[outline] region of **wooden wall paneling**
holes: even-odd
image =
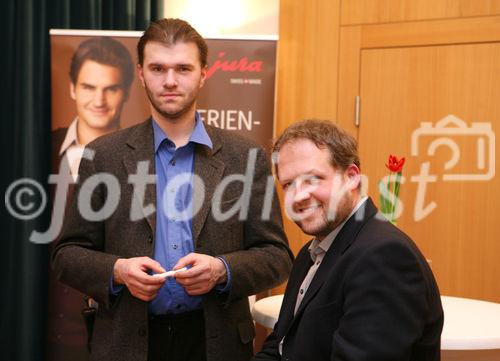
[[[343,0],[341,10],[341,25],[350,25],[414,21],[438,19],[447,19],[476,16],[483,16],[496,15],[500,14],[500,0]]]
[[[340,60],[338,115],[340,125],[352,131],[353,105],[353,96],[361,93],[361,127],[358,131],[361,149],[372,158],[367,162],[362,159],[362,171],[377,179],[386,174],[383,165],[388,151],[408,153],[408,149],[393,148],[398,142],[398,135],[393,133],[403,132],[405,139],[411,131],[403,127],[415,127],[417,121],[436,121],[451,111],[456,112],[467,121],[493,121],[495,131],[500,126],[498,101],[500,97],[498,84],[500,59],[498,46],[491,48],[489,43],[500,40],[500,23],[497,16],[491,18],[450,20],[435,26],[435,21],[422,22],[418,24],[365,25],[360,27],[342,27]],[[448,185],[444,188],[427,190],[429,199],[436,199],[448,206],[440,209],[440,219],[428,220],[415,227],[408,219],[403,218],[400,223],[401,227],[418,238],[424,253],[434,258],[432,266],[442,284],[444,293],[461,296],[480,298],[500,302],[500,290],[496,281],[500,278],[500,267],[496,266],[496,256],[500,251],[497,240],[500,231],[495,225],[495,214],[499,213],[493,200],[499,198],[500,183],[496,179],[490,182]],[[401,67],[408,65],[413,56],[418,58],[406,72],[410,76],[435,69],[434,75],[426,78],[426,84],[419,76],[409,79],[376,79],[366,83],[369,76],[381,76],[381,69],[391,72],[402,72]],[[388,50],[390,55],[381,58],[371,57],[371,65],[361,72],[359,63],[367,60],[366,56],[373,53],[382,54]],[[415,201],[405,197],[404,192],[415,192],[410,184],[402,187],[403,198],[411,213]],[[407,94],[409,99],[416,98],[404,109],[399,109],[401,92]],[[370,115],[379,112],[384,113],[376,119],[371,119],[371,128],[366,128],[366,120],[370,121]],[[369,84],[387,89],[361,89],[361,84]],[[377,195],[376,182],[372,182],[370,193]],[[450,234],[441,234],[442,240],[437,235],[440,229],[448,229]],[[484,71],[472,76],[470,72],[477,67]],[[379,99],[380,93],[387,97],[388,104]],[[409,162],[407,170],[411,173],[416,171]],[[393,95],[395,84],[400,84],[398,90]],[[420,52],[420,47],[425,47],[428,52]],[[409,43],[404,41],[404,35],[408,35]],[[474,153],[471,148],[464,153]],[[476,46],[474,51],[466,50]]]
[[[372,48],[446,44],[451,44],[498,41],[500,37],[500,16],[493,16],[489,17],[484,17],[468,18],[453,20],[438,20],[422,22],[412,22],[392,24],[363,25],[362,29],[362,42],[361,46],[363,49]]]
[[[336,114],[337,84],[338,70],[339,16],[340,0],[320,0],[309,2],[300,2],[293,0],[281,0],[280,5],[280,38],[278,46],[277,93],[277,123],[276,130],[278,134],[290,124],[307,117],[316,117],[333,118]]]
[[[355,97],[359,95],[359,74],[361,47],[361,26],[349,26],[347,27],[341,27],[340,36],[339,70],[338,91],[338,110],[336,119],[338,124],[357,138],[358,136],[358,129],[355,124]]]
[[[400,22],[404,21],[456,17],[460,16],[460,2],[456,0],[379,0],[375,1],[371,0],[343,0],[341,21],[342,25],[355,24],[381,23]]]
[[[500,0],[460,0],[461,9],[461,13],[465,16],[477,16],[492,15],[496,15],[500,14]]]
[[[277,86],[277,104],[275,134],[279,135],[287,126],[297,121],[307,118],[322,118],[334,120],[337,114],[337,90],[339,39],[340,0],[320,0],[308,2],[300,2],[293,0],[280,0],[280,39],[278,43]],[[285,216],[285,228],[293,253],[297,254],[302,246],[310,237],[303,234],[297,226]]]
[[[428,184],[425,203],[435,202],[437,206],[433,212],[422,220],[415,220],[413,208],[416,201],[417,184],[408,180],[402,187],[402,200],[406,207],[398,223],[419,245],[426,256],[432,259],[432,266],[443,294],[483,299],[500,302],[500,287],[494,282],[500,278],[500,266],[498,259],[500,244],[497,240],[499,232],[497,216],[500,212],[500,204],[494,200],[500,198],[500,179],[497,177],[487,181],[447,181],[442,178],[443,174],[460,172],[469,173],[477,162],[477,137],[450,137],[460,144],[459,168],[447,172],[443,166],[451,157],[450,150],[444,147],[431,157],[424,153],[432,141],[445,136],[425,137],[419,141],[421,151],[417,157],[410,156],[411,133],[419,127],[422,121],[436,122],[448,114],[456,115],[468,123],[479,120],[491,123],[495,132],[500,126],[500,108],[496,105],[500,96],[500,88],[495,80],[500,78],[500,43],[480,43],[436,46],[362,50],[361,90],[363,115],[359,136],[361,158],[365,165],[364,170],[370,177],[371,194],[378,194],[376,187],[378,182],[387,172],[383,165],[388,154],[393,153],[406,156],[405,177],[419,174],[420,166],[424,161],[431,161],[430,174],[437,176],[437,182]],[[500,157],[500,151],[497,147],[496,158]]]

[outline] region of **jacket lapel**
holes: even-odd
[[[131,134],[126,143],[130,149],[124,153],[123,161],[128,175],[136,174],[139,162],[146,162],[148,169],[148,174],[156,176],[154,152],[154,137],[151,119],[148,120],[137,126]],[[132,202],[137,202],[135,206],[141,210],[151,229],[151,234],[155,240],[156,222],[156,183],[148,182],[145,189],[144,200],[139,199],[135,191]]]
[[[194,161],[194,174],[198,177],[202,184],[198,184],[197,180],[193,180],[193,210],[198,210],[194,215],[192,224],[193,236],[195,247],[199,247],[198,240],[202,229],[212,204],[211,200],[217,186],[220,182],[224,173],[225,166],[223,162],[215,158],[215,156],[223,146],[216,132],[209,127],[205,127],[211,139],[213,148],[197,144],[196,147]]]
[[[314,298],[329,275],[331,270],[342,255],[356,239],[357,235],[365,223],[376,214],[377,210],[371,199],[369,197],[362,206],[357,211],[346,223],[337,236],[329,249],[315,275],[303,299],[287,332],[296,320],[300,318],[301,314],[310,301]],[[292,312],[295,305],[294,303],[292,307]],[[301,283],[304,277],[302,276]]]
[[[304,247],[304,251],[299,255],[295,261],[294,270],[296,270],[297,274],[291,275],[288,282],[279,317],[280,322],[279,329],[285,331],[284,335],[291,325],[294,318],[294,311],[300,286],[307,274],[310,268],[313,264],[312,260],[307,249],[311,242],[310,240]]]

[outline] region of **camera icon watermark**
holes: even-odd
[[[480,122],[472,122],[469,128],[466,122],[453,115],[448,115],[434,124],[427,122],[422,122],[420,127],[413,132],[411,138],[411,156],[419,156],[419,144],[425,136],[434,138],[427,148],[427,156],[434,156],[438,148],[443,147],[447,147],[451,150],[452,156],[444,165],[445,174],[441,176],[444,181],[487,181],[492,179],[495,175],[495,136],[490,123]],[[459,143],[460,140],[472,141],[475,149],[475,162],[470,162],[464,163]],[[463,171],[466,168],[467,172]]]
[[[444,147],[451,151],[451,157],[442,165],[442,169],[434,169],[435,175],[431,171],[431,160],[425,161],[420,164],[419,174],[411,176],[411,182],[417,183],[417,192],[414,207],[414,221],[419,221],[428,216],[438,205],[433,200],[425,205],[425,196],[428,183],[436,183],[439,179],[439,171],[442,181],[489,181],[495,177],[495,135],[492,129],[491,123],[479,122],[472,122],[470,128],[466,122],[455,116],[450,114],[438,121],[434,126],[428,122],[422,122],[420,127],[413,132],[411,138],[411,156],[425,156],[434,157],[438,149]],[[427,150],[425,154],[420,154],[421,144],[427,144]],[[466,157],[462,156],[465,148],[470,150]],[[433,167],[438,163],[434,161]]]

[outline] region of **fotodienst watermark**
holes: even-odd
[[[401,177],[401,185],[409,182],[417,184],[413,205],[413,218],[417,223],[429,216],[438,206],[435,201],[426,199],[427,191],[430,185],[439,181],[452,182],[490,181],[495,175],[495,136],[490,123],[472,123],[470,127],[464,121],[453,115],[448,115],[434,124],[425,121],[412,132],[410,141],[411,155],[420,161],[419,173]],[[228,174],[220,180],[212,194],[207,194],[207,188],[204,180],[195,173],[188,172],[179,174],[168,180],[167,185],[157,197],[162,203],[163,216],[178,221],[189,221],[201,210],[207,196],[210,200],[211,214],[217,222],[224,222],[237,215],[239,220],[246,221],[251,207],[259,207],[261,220],[270,220],[275,195],[275,180],[271,174],[266,177],[264,195],[259,188],[259,194],[253,194],[258,149],[250,149],[243,174]],[[47,244],[56,239],[62,228],[70,186],[79,183],[77,197],[75,204],[81,217],[92,222],[104,221],[113,215],[120,203],[123,187],[117,177],[110,173],[99,173],[89,176],[81,183],[71,175],[68,162],[62,161],[57,174],[51,174],[48,178],[48,184],[55,186],[51,219],[48,229],[44,231],[33,230],[30,236],[30,241],[38,244]],[[21,178],[11,183],[5,193],[5,205],[11,216],[22,221],[34,220],[41,215],[47,207],[49,198],[42,183],[30,178]],[[127,186],[132,186],[133,196],[129,205],[131,221],[137,221],[155,214],[157,210],[154,203],[146,204],[146,190],[148,186],[156,185],[157,176],[148,172],[151,166],[149,161],[139,161],[136,167],[136,172],[128,175]],[[460,142],[463,138],[475,145],[474,165],[469,161],[465,165],[461,163],[462,157]],[[343,196],[342,189],[331,194],[329,210],[325,210],[330,220],[335,219],[336,205]],[[443,147],[450,149],[451,158],[443,164],[432,163],[438,149]],[[99,209],[92,208],[92,197],[97,189],[105,187],[106,195]],[[288,217],[295,221],[300,221],[301,214],[294,211],[293,207],[286,205],[294,202],[285,202],[285,210]],[[224,198],[229,186],[239,183],[240,193],[230,199]],[[303,191],[313,193],[317,187],[316,180],[304,178],[299,181],[309,184]],[[81,157],[92,162],[95,153],[87,147]],[[368,193],[368,176],[362,175],[362,194]],[[396,219],[403,214],[405,207],[402,201],[398,200]],[[384,187],[379,192],[388,199],[395,197]],[[189,198],[181,197],[187,191],[197,195]],[[279,162],[278,158],[273,155],[273,163]],[[427,145],[426,151],[422,151],[422,144]],[[260,204],[255,205],[255,199],[259,199]],[[185,199],[179,205],[179,198]]]

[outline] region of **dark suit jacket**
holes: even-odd
[[[262,352],[256,355],[254,360],[341,361],[432,361],[440,359],[440,336],[443,324],[443,313],[438,288],[426,261],[414,243],[403,233],[387,221],[381,221],[382,217],[369,198],[346,223],[334,241],[316,273],[295,316],[293,313],[299,288],[312,263],[308,249],[309,243],[302,248],[294,264],[285,294],[278,321],[273,332],[265,342]],[[278,344],[284,338],[281,359],[278,352]]]
[[[81,184],[93,175],[107,173],[114,175],[118,180],[120,187],[119,203],[114,213],[103,222],[86,221],[76,208],[77,196],[73,197],[74,202],[66,217],[61,236],[53,256],[53,263],[60,280],[94,298],[99,304],[92,342],[91,360],[115,360],[146,361],[148,344],[148,310],[147,303],[135,298],[125,288],[116,299],[110,296],[110,281],[115,261],[120,257],[153,256],[156,214],[152,213],[138,220],[130,220],[131,205],[156,205],[155,184],[147,185],[143,203],[133,192],[133,186],[127,182],[129,175],[137,173],[138,161],[148,161],[150,175],[155,173],[153,131],[150,119],[143,123],[98,139],[87,146],[95,151],[93,161],[82,159],[79,171]],[[232,287],[229,293],[221,295],[214,290],[204,296],[203,305],[206,329],[207,361],[230,361],[247,360],[251,358],[254,327],[248,305],[248,296],[272,287],[284,281],[291,267],[292,256],[283,231],[279,206],[275,193],[270,219],[264,221],[261,216],[270,166],[265,152],[258,148],[247,220],[238,220],[238,213],[224,222],[216,221],[211,210],[212,198],[215,189],[224,177],[233,174],[245,174],[249,150],[258,146],[230,132],[206,126],[214,148],[197,145],[195,152],[194,171],[204,182],[205,192],[195,185],[193,193],[194,205],[205,197],[201,209],[195,216],[192,223],[196,252],[224,256],[232,273]],[[220,202],[223,211],[229,209],[238,199],[243,189],[243,182],[234,181],[229,184]],[[93,210],[102,209],[106,196],[106,186],[98,185],[90,198]]]

